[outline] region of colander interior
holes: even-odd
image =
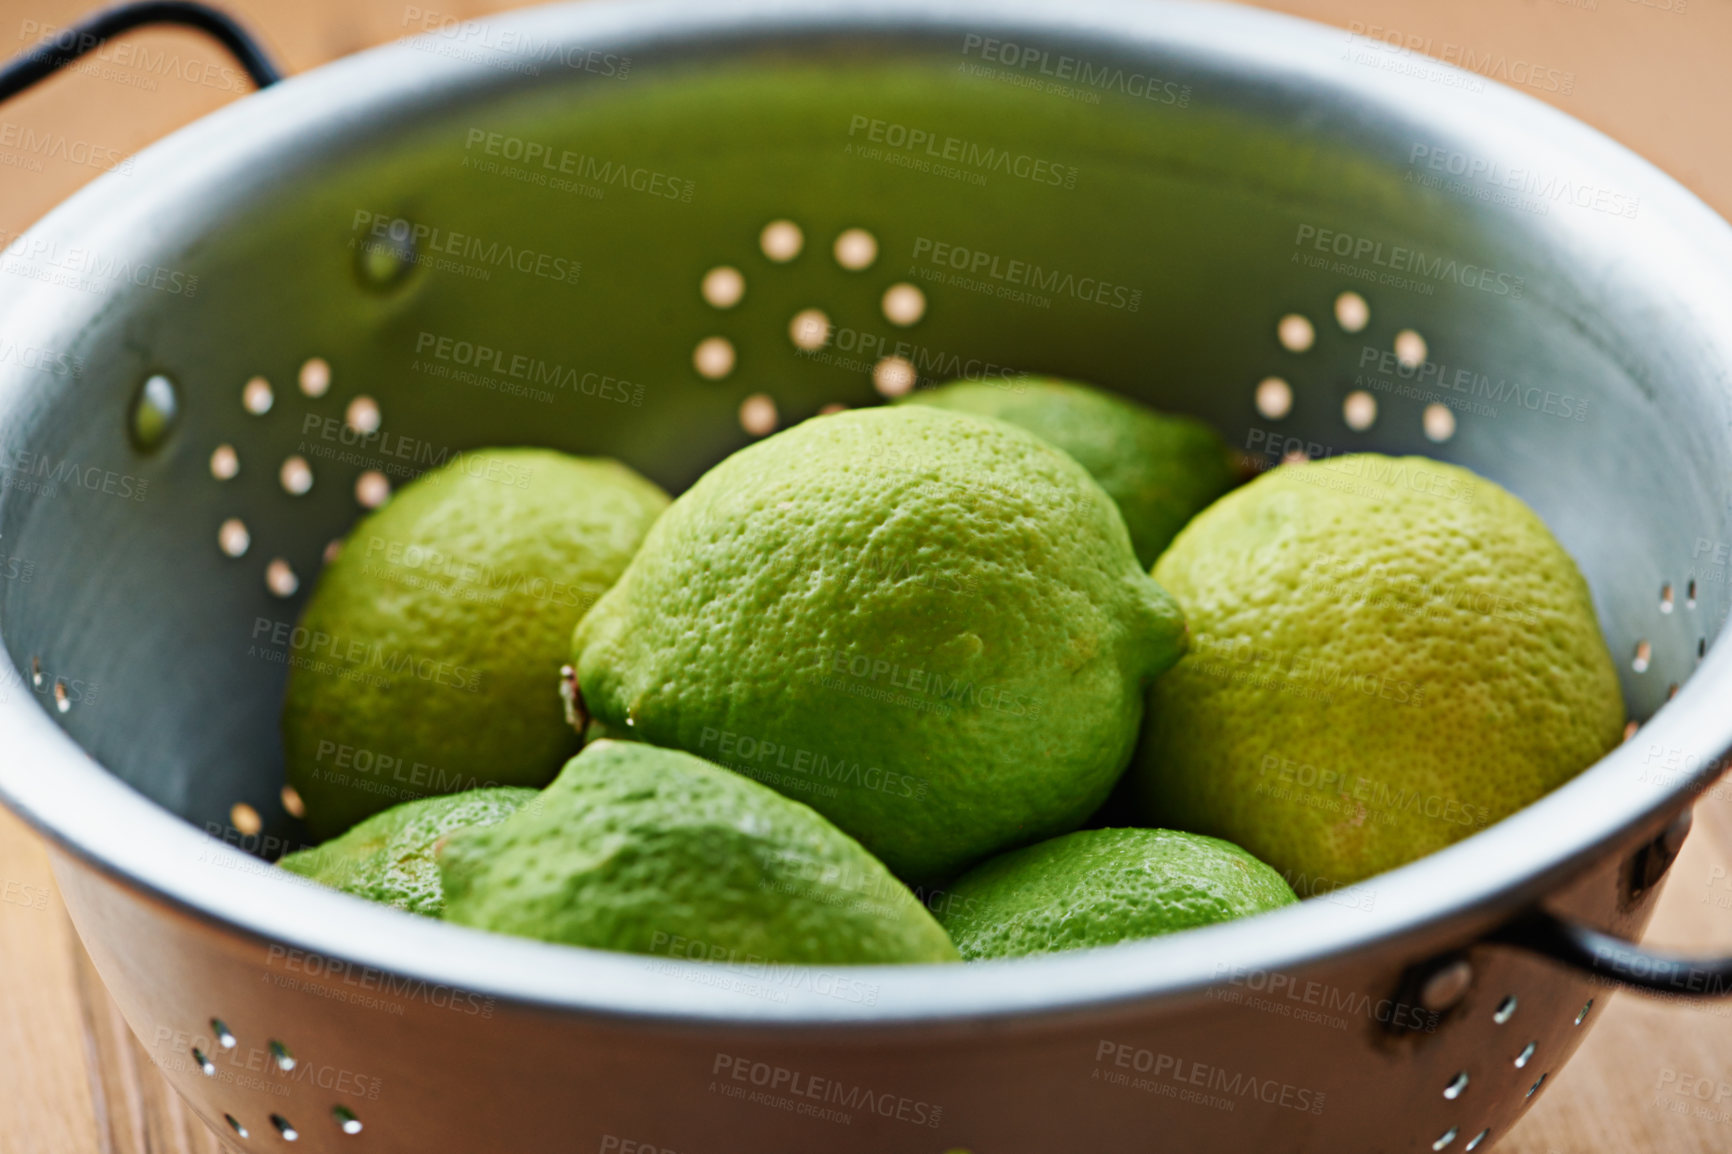
[[[53,355],[6,366],[0,537],[21,577],[0,582],[0,614],[17,681],[109,770],[188,822],[263,834],[248,845],[299,843],[299,826],[284,809],[277,718],[288,663],[325,657],[292,627],[332,544],[391,487],[472,447],[521,442],[619,458],[675,492],[732,450],[835,404],[865,406],[910,383],[1031,371],[1077,377],[1210,421],[1256,464],[1369,449],[1459,461],[1515,491],[1543,516],[1587,574],[1633,719],[1647,719],[1694,670],[1728,611],[1725,545],[1732,537],[1723,344],[1685,234],[1650,191],[1665,182],[1632,160],[1607,168],[1602,144],[1560,116],[1543,133],[1498,122],[1468,98],[1371,76],[1328,77],[1273,57],[1257,65],[1194,45],[1100,33],[997,35],[941,20],[916,28],[669,36],[540,61],[492,50],[439,64],[464,78],[434,99],[367,78],[365,57],[307,98],[295,80],[228,110],[226,146],[125,188],[111,176],[86,193],[114,207],[68,288],[66,245],[16,255],[39,275],[7,334]],[[136,434],[137,405],[164,399],[169,380],[178,414],[160,439]],[[1512,167],[1539,174],[1518,203],[1480,191]],[[448,43],[389,51],[420,68]],[[1342,473],[1344,486],[1401,483]]]

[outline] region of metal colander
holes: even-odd
[[[1727,963],[1665,960],[1629,947],[1687,828],[1688,804],[1732,746],[1732,654],[1708,645],[1727,614],[1726,542],[1732,542],[1732,230],[1659,171],[1554,109],[1437,64],[1364,52],[1340,31],[1230,6],[897,2],[593,5],[534,10],[364,53],[237,101],[88,187],[5,250],[0,318],[0,394],[6,668],[0,794],[47,835],[71,917],[123,1015],[193,1109],[240,1148],[401,1151],[1396,1151],[1486,1149],[1509,1129],[1590,1029],[1609,980],[1692,996],[1722,992]],[[1106,950],[966,967],[817,969],[610,955],[470,932],[304,885],[264,864],[303,840],[282,788],[277,718],[287,665],[322,657],[292,626],[332,542],[395,484],[472,446],[528,442],[619,458],[673,491],[766,430],[926,380],[1058,372],[1206,418],[1257,462],[1371,449],[1452,459],[1508,487],[1537,509],[1584,569],[1639,732],[1602,762],[1531,808],[1412,866],[1263,917]],[[382,783],[426,771],[356,749]]]

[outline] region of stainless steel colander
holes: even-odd
[[[1492,83],[1315,25],[1222,5],[897,2],[581,5],[459,26],[427,14],[425,37],[353,57],[242,99],[101,178],[5,249],[0,274],[0,623],[7,648],[0,795],[50,838],[57,876],[82,939],[126,1019],[197,1112],[242,1149],[421,1151],[1396,1151],[1485,1149],[1502,1136],[1576,1048],[1612,980],[1688,996],[1722,993],[1727,962],[1665,960],[1629,947],[1687,827],[1688,805],[1732,746],[1732,653],[1709,645],[1727,615],[1732,510],[1732,230],[1664,175],[1571,118]],[[1618,751],[1538,804],[1427,860],[1272,915],[1108,950],[970,967],[821,970],[611,955],[475,933],[308,887],[263,864],[301,839],[283,798],[276,718],[287,664],[321,656],[292,626],[331,542],[392,485],[471,446],[524,441],[619,457],[673,490],[766,429],[930,378],[1061,372],[1207,418],[1256,460],[1371,449],[1439,455],[1503,483],[1537,508],[1587,573],[1638,732]],[[355,749],[386,790],[428,770]]]

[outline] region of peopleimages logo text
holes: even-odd
[[[853,1110],[861,1110],[885,1118],[892,1118],[914,1125],[936,1128],[943,1119],[943,1107],[904,1095],[816,1075],[744,1057],[718,1052],[714,1058],[711,1074],[718,1079],[727,1078],[771,1091]]]
[[[555,147],[546,143],[477,128],[467,130],[465,152],[478,149],[486,156],[497,157],[552,174],[590,181],[599,186],[614,185],[654,197],[690,203],[695,189],[694,182],[644,167]]]
[[[58,240],[41,235],[11,234],[0,231],[0,271],[88,292],[103,291],[100,282],[124,283],[177,296],[195,297],[200,278],[181,271],[146,263],[139,263],[81,246],[62,246]]]
[[[1349,43],[1367,43],[1380,50],[1396,54],[1430,57],[1474,74],[1504,83],[1567,96],[1573,93],[1576,74],[1526,60],[1445,41],[1438,42],[1429,37],[1351,20],[1348,24]]]
[[[1530,196],[1541,202],[1552,203],[1563,202],[1609,215],[1633,219],[1639,214],[1640,199],[1604,186],[1547,173],[1534,168],[1507,165],[1501,161],[1452,149],[1440,144],[1415,143],[1410,150],[1409,169],[1422,168]]]
[[[359,208],[354,213],[352,228],[355,232],[382,241],[412,242],[417,252],[470,261],[479,266],[506,267],[521,273],[559,282],[575,283],[581,274],[583,264],[579,261],[433,226]]]
[[[645,391],[644,386],[622,378],[593,371],[582,371],[521,353],[515,353],[479,342],[419,331],[415,346],[416,354],[486,373],[548,386],[607,401],[641,407]]]
[[[999,254],[917,236],[913,249],[913,260],[957,271],[971,277],[983,277],[1009,285],[1100,304],[1123,311],[1137,312],[1144,291],[1092,276],[1083,276],[1019,259],[1007,259]]]
[[[1589,402],[1583,398],[1502,378],[1496,378],[1469,368],[1454,367],[1428,360],[1418,364],[1403,362],[1394,352],[1368,345],[1362,346],[1359,367],[1413,382],[1423,387],[1431,387],[1497,403],[1518,405],[1522,409],[1576,422],[1586,422],[1589,412]]]
[[[405,27],[413,26],[430,35],[423,39],[409,41],[409,46],[423,51],[440,40],[451,42],[451,46],[475,46],[518,59],[524,66],[521,70],[530,75],[540,75],[539,65],[551,64],[604,77],[623,80],[629,76],[633,59],[629,56],[569,43],[563,37],[539,35],[533,32],[465,18],[449,13],[409,5],[404,10],[401,24]]]
[[[369,638],[349,637],[306,628],[291,622],[255,616],[251,639],[280,651],[286,650],[307,658],[321,658],[351,669],[375,670],[388,675],[408,675],[422,681],[471,693],[479,692],[484,677],[480,669],[425,657],[411,651],[394,648]]]
[[[106,146],[48,131],[38,132],[28,126],[0,120],[0,148],[15,149],[28,156],[56,159],[68,164],[127,174],[133,169],[133,158],[125,155],[118,147]]]
[[[1183,108],[1189,105],[1191,95],[1190,86],[1110,65],[1096,64],[1084,59],[1013,41],[968,33],[964,39],[963,55],[979,55],[982,60],[1025,71],[1033,71],[1057,80],[1097,89],[1114,89],[1127,95]]]
[[[864,135],[867,141],[984,172],[992,172],[1068,189],[1075,188],[1079,169],[1073,166],[995,146],[946,135],[927,129],[893,122],[858,113],[851,116],[848,136]]]
[[[145,91],[155,91],[158,83],[154,80],[92,67],[92,61],[101,61],[125,68],[133,68],[149,76],[171,76],[192,84],[225,92],[249,91],[250,83],[244,71],[221,61],[208,62],[191,57],[183,58],[178,47],[155,46],[148,41],[107,40],[81,28],[58,26],[27,19],[21,22],[18,40],[41,40],[27,55],[37,60],[54,52],[72,52],[75,63],[70,64],[73,71],[94,71],[100,78],[116,80]]]
[[[1319,1114],[1324,1110],[1325,1094],[1320,1091],[1226,1069],[1182,1056],[1159,1052],[1108,1039],[1101,1039],[1096,1046],[1095,1062],[1130,1070],[1228,1096],[1229,1101],[1252,1100],[1304,1113]],[[1094,1078],[1102,1078],[1102,1067],[1097,1065]]]
[[[1369,261],[1373,265],[1396,272],[1438,281],[1447,281],[1495,295],[1521,299],[1525,288],[1525,278],[1479,265],[1437,255],[1429,255],[1416,248],[1389,245],[1371,238],[1300,223],[1293,243],[1296,248],[1307,248],[1355,262]]]

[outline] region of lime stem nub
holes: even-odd
[[[589,722],[589,717],[578,682],[575,667],[569,664],[562,666],[560,672],[560,695],[564,703],[566,721],[582,739]]]

